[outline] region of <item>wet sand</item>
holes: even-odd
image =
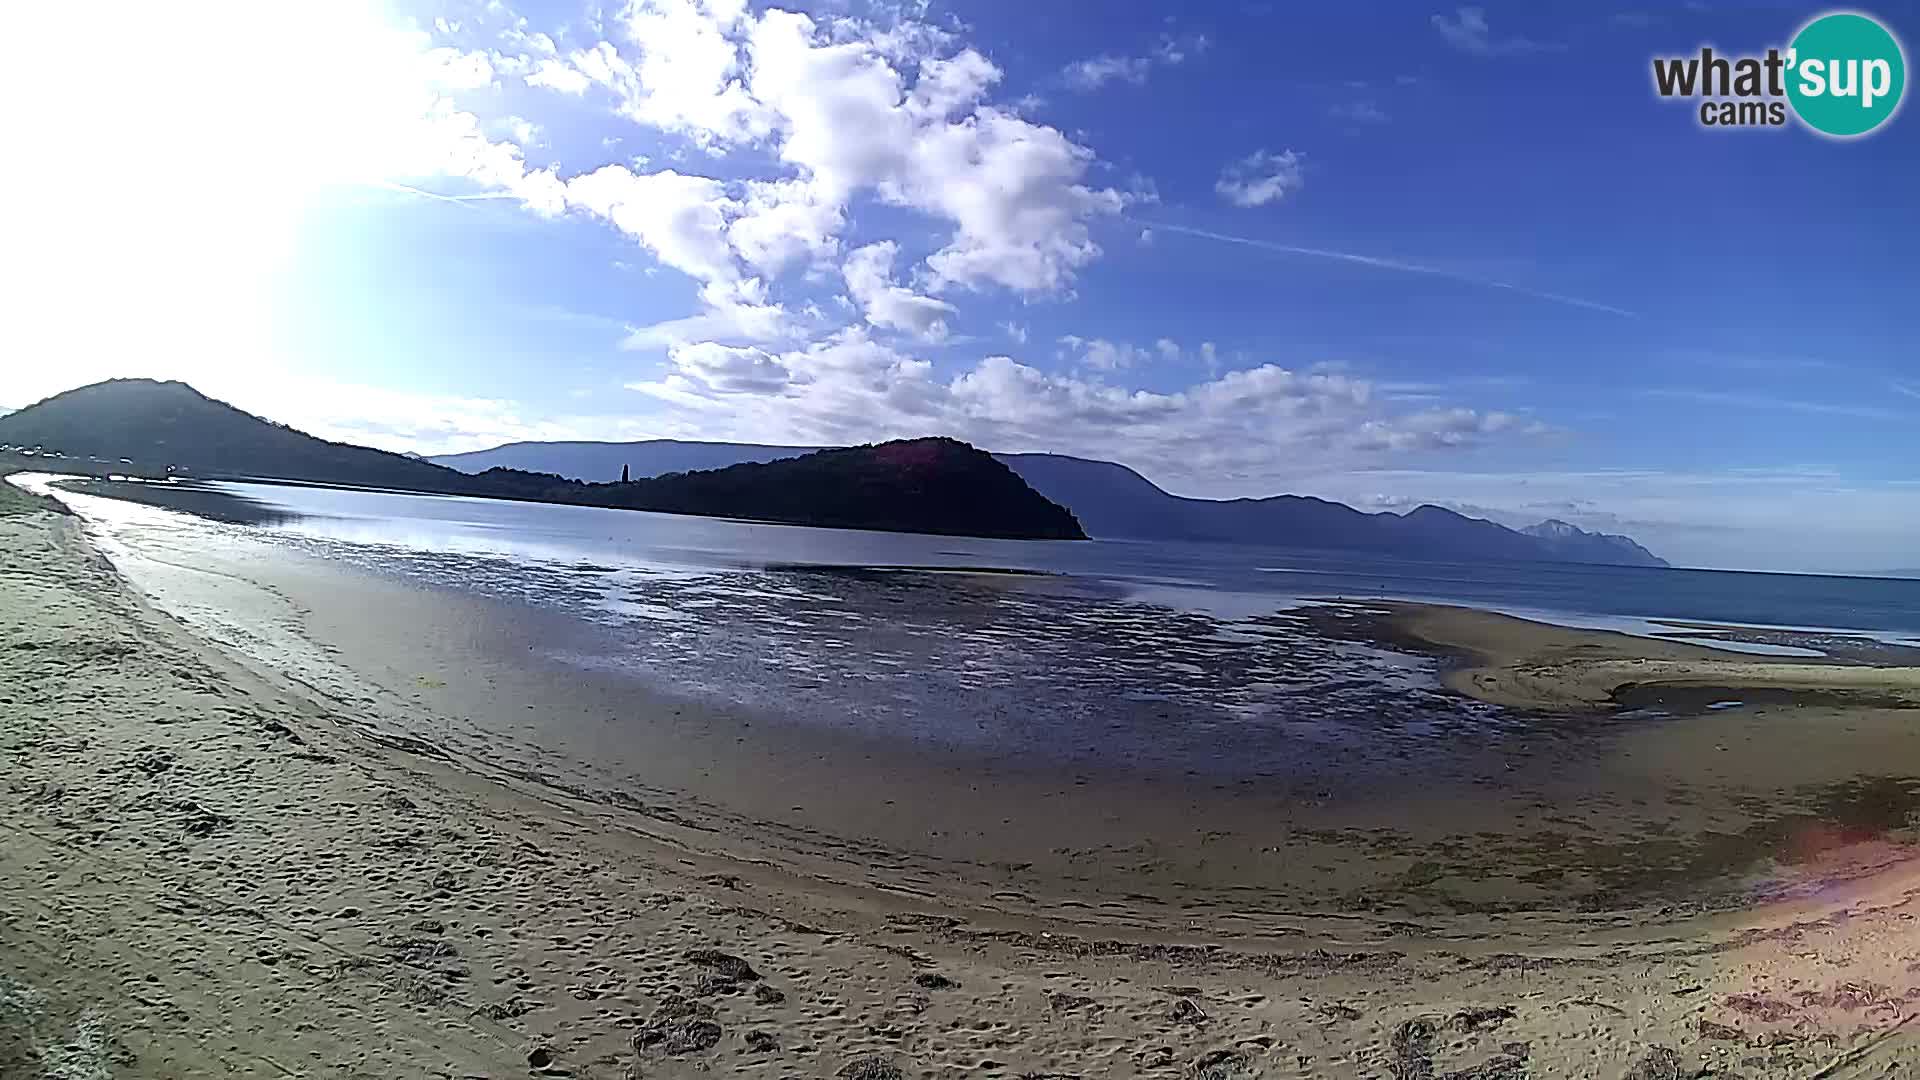
[[[1578,711],[1630,703],[1621,691],[1636,686],[1750,688],[1786,691],[1793,701],[1811,705],[1853,703],[1876,708],[1920,708],[1920,667],[1911,666],[1917,651],[1893,646],[1874,648],[1855,638],[1842,656],[1819,662],[1745,655],[1699,646],[1607,632],[1552,627],[1521,619],[1443,605],[1375,603],[1367,606],[1381,613],[1361,632],[1445,654],[1457,661],[1447,675],[1448,685],[1478,699],[1515,708]],[[1835,635],[1781,631],[1768,635],[1769,640],[1788,646],[1829,644]]]
[[[485,603],[274,558],[142,568],[153,601],[133,593],[72,521],[37,512],[0,521],[0,697],[6,700],[5,903],[0,1072],[65,1048],[98,1057],[110,1075],[253,1075],[520,1074],[532,1061],[579,1076],[680,1075],[709,1071],[824,1076],[877,1056],[913,1075],[1617,1076],[1808,1074],[1858,1048],[1860,1076],[1912,1064],[1920,880],[1905,861],[1916,746],[1908,672],[1772,662],[1438,609],[1402,608],[1393,631],[1462,660],[1450,683],[1540,711],[1536,723],[1456,763],[1466,792],[1369,798],[968,763],[712,708],[525,661],[526,652],[564,644],[564,622],[502,618]],[[1612,706],[1627,683],[1744,692],[1753,703],[1623,719]],[[1759,692],[1884,694],[1872,701],[1766,699]]]

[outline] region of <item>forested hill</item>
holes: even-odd
[[[208,398],[184,383],[114,379],[64,393],[0,419],[0,443],[83,458],[128,459],[149,467],[171,466],[200,477],[283,479],[451,494],[726,517],[790,524],[1003,538],[1084,539],[1072,513],[1045,498],[994,457],[953,439],[931,438],[825,451],[767,464],[671,474],[629,483],[587,484],[554,475],[496,468],[475,476],[400,454],[319,439]]]
[[[1070,511],[1040,495],[1012,470],[989,454],[951,438],[925,438],[815,452],[767,463],[746,463],[720,469],[673,473],[626,483],[587,484],[550,475],[495,468],[474,477],[499,492],[540,500],[807,525],[999,538],[1086,539]]]
[[[1225,500],[1174,496],[1124,464],[1045,453],[1001,453],[994,455],[1042,495],[1067,508],[1093,538],[1227,543],[1389,554],[1401,557],[1466,561],[1515,560],[1662,566],[1667,564],[1627,537],[1585,532],[1563,522],[1549,521],[1521,530],[1435,506],[1367,513],[1338,502],[1290,494]],[[432,460],[473,474],[494,467],[550,473],[585,481],[609,481],[629,470],[634,479],[685,470],[795,457],[816,448],[758,444],[649,440],[633,442],[522,442]]]
[[[98,383],[65,392],[0,419],[0,445],[41,448],[74,457],[126,458],[156,466],[171,465],[199,476],[254,476],[447,493],[477,493],[472,476],[402,454],[323,440],[206,397],[185,383],[126,378]]]

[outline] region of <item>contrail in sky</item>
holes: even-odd
[[[513,195],[505,192],[488,192],[458,195],[449,195],[430,191],[409,185],[392,181],[380,181],[372,186],[434,200],[464,205],[473,202],[517,198]]]
[[[1327,259],[1392,271],[1432,276],[1481,287],[1499,289],[1542,300],[1629,318],[1638,318],[1637,313],[1595,301],[1525,287],[1505,282],[1414,263],[1338,251],[1285,244],[1178,225],[1134,219],[1128,219],[1133,223],[1149,229],[1160,230],[1282,253]]]

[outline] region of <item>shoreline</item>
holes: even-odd
[[[456,754],[471,767],[700,827],[734,856],[785,866],[811,878],[917,896],[936,880],[940,898],[1031,919],[1062,908],[1120,926],[1177,925],[1195,911],[1238,910],[1239,937],[1270,941],[1315,934],[1351,941],[1355,914],[1377,927],[1416,921],[1432,933],[1482,933],[1486,920],[1525,912],[1544,939],[1616,912],[1663,924],[1736,910],[1845,871],[1786,843],[1810,815],[1860,825],[1892,819],[1917,798],[1901,773],[1855,791],[1858,777],[1880,777],[1887,761],[1920,761],[1920,737],[1907,737],[1899,713],[1790,701],[1794,731],[1811,738],[1828,715],[1872,717],[1876,727],[1837,747],[1810,746],[1786,769],[1765,767],[1779,736],[1741,730],[1765,710],[1743,708],[1688,726],[1613,720],[1620,669],[1645,682],[1649,664],[1706,664],[1725,674],[1728,653],[1433,605],[1360,605],[1390,616],[1320,621],[1329,639],[1389,644],[1405,654],[1485,654],[1496,666],[1443,668],[1430,706],[1448,726],[1425,734],[1355,728],[1348,757],[1201,775],[1113,760],[1031,759],[834,722],[828,726],[722,697],[692,697],[633,672],[580,666],[605,645],[594,627],[553,610],[333,564],[230,528],[212,545],[155,510],[154,527],[113,528],[114,557],[139,586],[224,646],[322,691],[404,745]],[[1477,692],[1504,711],[1489,714],[1449,703]],[[1787,668],[1737,657],[1738,671]],[[1592,717],[1572,722],[1557,713],[1569,706]],[[1299,750],[1324,755],[1331,744],[1306,742]]]
[[[1240,595],[1271,595],[1278,611],[1318,606],[1463,609],[1571,631],[1621,634],[1648,641],[1687,644],[1752,656],[1806,654],[1803,658],[1822,663],[1837,660],[1875,665],[1920,665],[1920,629],[1910,631],[1752,622],[1707,621],[1677,616],[1629,615],[1576,608],[1532,608],[1417,596],[1316,596],[1278,592]],[[812,561],[784,562],[775,557],[768,561],[708,566],[697,568],[833,574],[890,573],[967,576],[984,580],[997,577],[1082,583],[1102,591],[1125,592],[1131,579],[1103,577],[1100,573],[990,563],[964,564]],[[188,513],[196,517],[239,524],[265,524],[325,515],[260,506],[249,512],[228,513],[203,505],[181,506],[175,498],[141,498],[138,487],[101,493],[82,486],[46,483],[66,479],[87,482],[87,478],[35,473],[15,475],[30,479],[41,492],[56,490]],[[236,478],[223,482],[302,487],[397,496],[435,494],[297,481]],[[1188,609],[1173,601],[1146,599],[1141,602],[1213,615],[1217,612],[1204,603]],[[1683,573],[1750,573],[1762,576],[1818,577],[1757,571],[1678,570]],[[218,498],[228,502],[253,504],[251,496],[223,494]],[[824,530],[860,537],[862,530]],[[1585,564],[1545,564],[1576,568]]]
[[[843,850],[836,864],[866,866],[864,879],[803,859],[781,863],[739,850],[747,819],[660,817],[671,805],[578,799],[555,786],[554,762],[530,780],[445,754],[421,736],[436,687],[382,687],[363,704],[236,663],[133,596],[72,520],[38,514],[5,520],[7,640],[0,649],[0,693],[26,706],[8,736],[21,776],[6,791],[5,859],[42,922],[0,922],[13,963],[0,970],[47,999],[31,1035],[95,1014],[133,1060],[112,1075],[244,1074],[224,1053],[361,1055],[342,1075],[381,1075],[380,1055],[464,1063],[467,1069],[525,1068],[531,1042],[583,1077],[769,1067],[819,1076],[874,1054],[917,1074],[967,1068],[1175,1077],[1233,1060],[1276,1075],[1345,1077],[1403,1067],[1515,1069],[1514,1057],[1545,1077],[1624,1069],[1663,1045],[1706,1063],[1730,1051],[1813,1064],[1900,1021],[1903,1011],[1792,998],[1785,982],[1812,933],[1826,954],[1815,984],[1885,986],[1885,1002],[1905,1001],[1904,915],[1920,909],[1920,877],[1888,851],[1851,851],[1864,875],[1766,905],[1648,929],[1602,912],[1555,921],[1538,912],[1433,920],[1268,917],[1263,931],[1243,901],[1193,908],[1191,888],[1106,911],[975,893],[880,846]],[[632,1042],[674,999],[711,1009],[718,1042],[678,1053]],[[1407,1024],[1496,1006],[1494,1039],[1408,1049]],[[688,951],[715,947],[746,959],[787,1003],[762,1004],[742,979],[721,987]],[[64,970],[44,927],[89,925],[91,944]],[[165,989],[139,995],[188,1012],[184,1022],[115,990],[143,969]],[[196,987],[181,950],[226,958]],[[269,1004],[316,1017],[315,1031],[288,1033]],[[69,882],[104,864],[114,887],[75,892]],[[1523,994],[1510,980],[1513,953],[1534,967]],[[1736,1042],[1697,1024],[1703,1002]],[[795,837],[776,828],[762,838],[776,849]],[[374,1007],[340,1010],[343,990]],[[164,896],[202,896],[185,910]],[[958,984],[930,990],[920,974]],[[1830,916],[1850,913],[1837,940]],[[312,879],[302,862],[336,870]]]
[[[1449,659],[1444,681],[1457,692],[1492,704],[1531,709],[1599,710],[1616,705],[1615,694],[1624,687],[1708,687],[1782,690],[1813,700],[1822,692],[1871,694],[1879,707],[1920,709],[1920,666],[1869,663],[1856,657],[1793,658],[1743,654],[1701,645],[1603,630],[1580,630],[1452,605],[1372,602],[1388,614],[1363,626],[1362,635]],[[1892,647],[1882,655],[1920,658],[1920,651]],[[1719,624],[1686,624],[1701,629]]]

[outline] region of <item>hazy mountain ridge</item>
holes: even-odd
[[[794,459],[713,470],[676,472],[630,483],[587,483],[550,473],[492,467],[476,476],[406,455],[321,440],[206,397],[184,383],[113,379],[58,395],[0,420],[0,444],[40,447],[74,457],[128,458],[144,465],[182,467],[192,475],[283,479],[459,495],[751,519],[788,524],[1006,538],[1084,539],[1072,513],[1042,496],[993,456],[956,440],[933,438],[815,452]]]
[[[1624,535],[1586,531],[1558,519],[1549,519],[1540,523],[1517,530],[1548,544],[1567,561],[1617,563],[1632,565],[1669,565],[1632,539]]]
[[[1367,551],[1413,557],[1472,560],[1567,561],[1657,566],[1668,565],[1629,540],[1625,545],[1545,539],[1434,505],[1422,505],[1404,513],[1366,513],[1339,502],[1294,495],[1211,501],[1169,494],[1130,468],[1119,464],[1050,454],[999,454],[1040,492],[1072,509],[1091,536],[1102,537],[1246,543]]]
[[[1368,551],[1414,557],[1588,562],[1652,566],[1668,565],[1629,538],[1586,532],[1564,522],[1548,521],[1523,531],[1435,506],[1421,506],[1405,513],[1366,513],[1338,502],[1292,495],[1226,500],[1197,499],[1170,494],[1124,464],[1052,454],[996,454],[1040,494],[1070,509],[1090,536],[1112,538],[1245,543]],[[437,463],[466,468],[498,465],[575,475],[585,479],[615,479],[626,466],[636,478],[666,470],[691,448],[706,460],[759,463],[806,451],[802,447],[651,440],[627,443],[515,443],[485,451],[435,457]]]
[[[633,476],[640,477],[676,472],[723,468],[742,463],[761,463],[798,456],[826,447],[776,446],[659,439],[634,442],[516,442],[484,450],[429,457],[437,464],[476,474],[496,467],[553,474],[589,482],[611,482],[619,479],[623,465],[634,465]]]

